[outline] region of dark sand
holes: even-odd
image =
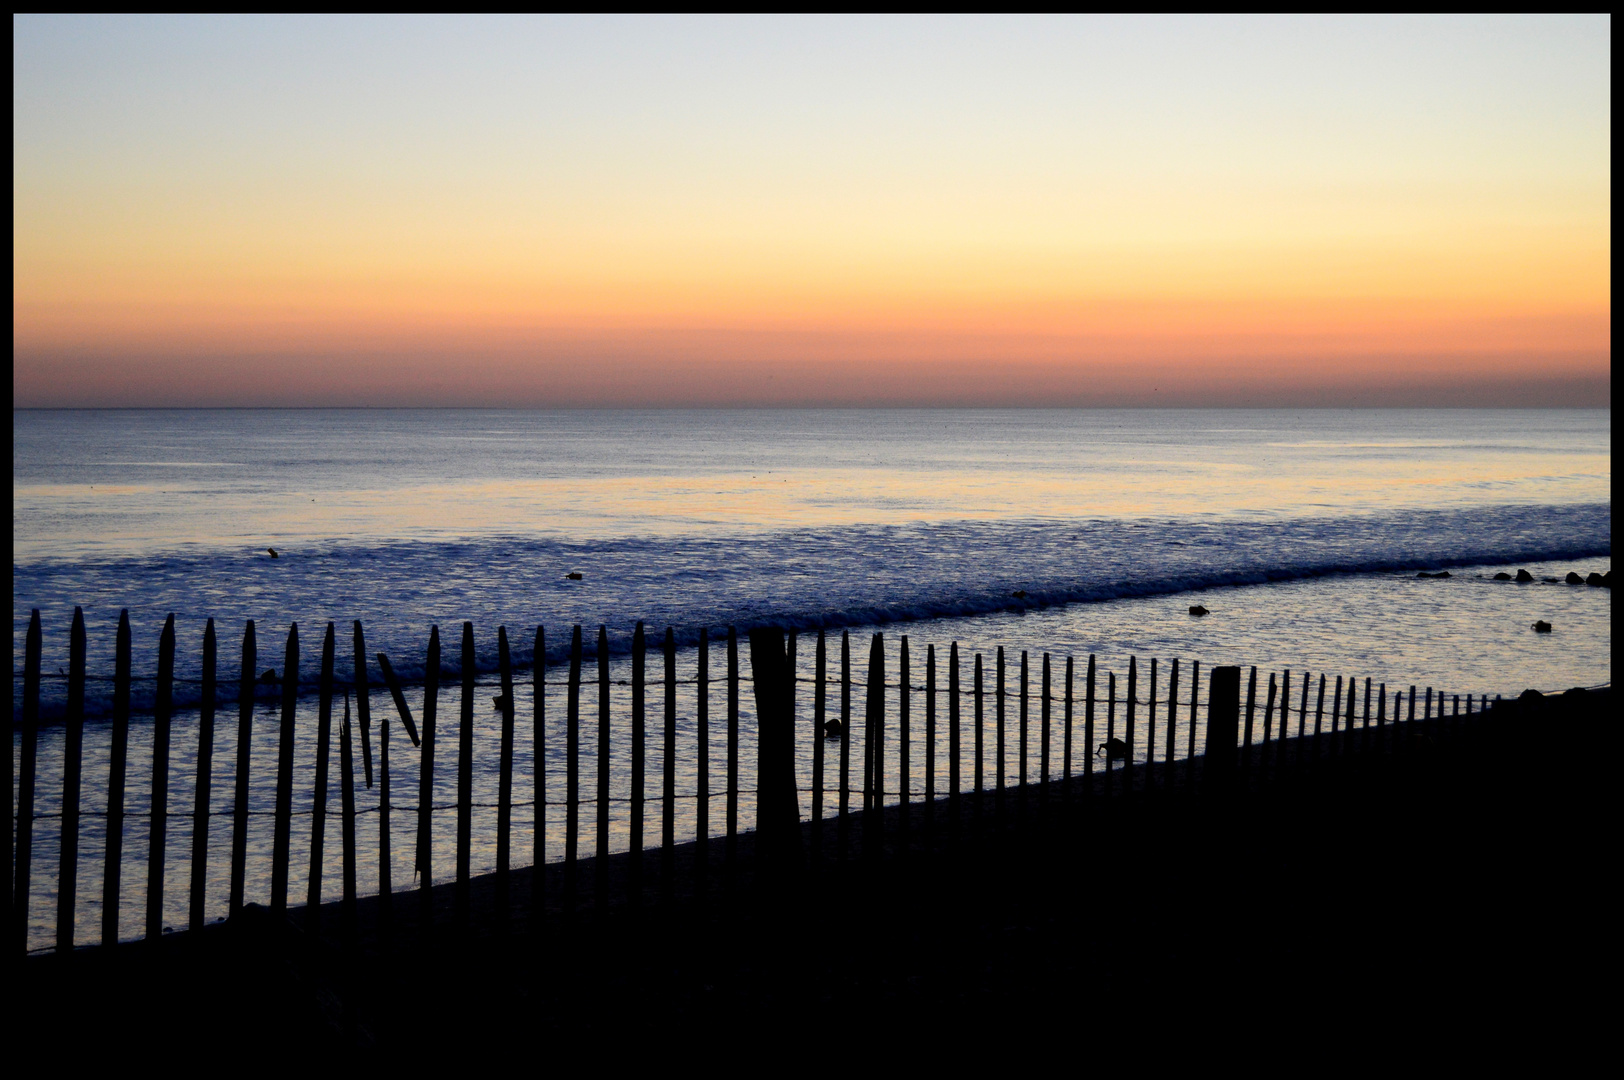
[[[581,913],[567,919],[552,904],[539,934],[531,931],[529,870],[514,873],[515,922],[505,933],[493,917],[494,878],[472,882],[474,924],[460,939],[451,928],[452,887],[435,888],[436,932],[426,943],[416,930],[417,895],[396,893],[393,949],[379,947],[376,897],[362,902],[360,960],[345,961],[337,904],[322,909],[322,934],[274,933],[263,909],[197,934],[25,962],[11,1019],[32,1043],[63,1038],[77,1059],[107,1051],[123,1058],[228,1051],[234,1060],[284,1056],[499,1059],[604,1069],[651,1060],[718,1066],[750,1046],[790,1052],[790,1062],[849,1068],[866,1047],[965,1064],[984,1054],[1037,1065],[1051,1054],[1123,1054],[1150,1067],[1174,1049],[1264,1065],[1285,1047],[1309,1048],[1298,1067],[1435,1050],[1451,1059],[1541,1047],[1546,1065],[1579,1048],[1609,996],[1591,997],[1606,964],[1604,917],[1612,915],[1614,719],[1611,690],[1516,706],[1399,742],[1383,731],[1272,744],[1227,797],[1203,791],[1200,760],[1125,795],[1119,775],[1052,787],[1048,812],[1010,792],[1000,826],[995,797],[964,801],[961,835],[952,838],[947,801],[937,802],[934,843],[922,843],[923,807],[913,807],[914,845],[897,851],[898,808],[888,810],[886,851],[865,861],[854,819],[850,859],[758,876],[747,835],[733,900],[722,900],[724,844],[710,843],[712,896],[702,904],[686,886],[667,909],[652,879],[641,912],[620,903],[594,914],[592,861],[580,868]],[[1544,728],[1589,751],[1559,756],[1541,749]],[[628,859],[610,859],[611,892],[620,894]],[[679,881],[689,881],[692,844],[678,851]],[[547,887],[556,902],[563,869],[553,866]],[[823,844],[833,850],[839,832],[826,821]],[[644,873],[654,876],[660,855],[647,852]]]

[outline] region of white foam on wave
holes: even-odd
[[[475,623],[477,670],[496,670],[496,626],[507,625],[514,664],[531,666],[535,626],[546,625],[549,662],[566,658],[571,625],[583,624],[586,652],[595,654],[598,624],[608,625],[611,653],[629,652],[633,625],[643,619],[654,642],[670,624],[681,646],[696,642],[702,626],[715,635],[767,622],[804,628],[870,625],[1350,573],[1583,558],[1610,554],[1610,506],[1511,506],[1269,521],[983,521],[588,542],[523,537],[451,542],[325,543],[271,560],[261,552],[180,551],[153,558],[14,565],[16,668],[30,608],[39,607],[46,626],[45,671],[66,664],[67,630],[75,603],[85,607],[92,674],[111,675],[114,633],[120,608],[131,610],[137,674],[152,672],[163,616],[176,613],[178,677],[197,677],[203,622],[212,615],[221,634],[222,673],[235,673],[243,623],[258,622],[259,668],[280,668],[288,624],[301,625],[302,681],[315,680],[326,621],[338,624],[337,676],[351,678],[351,620],[365,623],[370,652],[385,651],[403,678],[420,681],[429,626],[440,625],[444,674],[460,670],[461,622]],[[107,712],[107,684],[94,683],[87,704],[93,716]],[[175,693],[179,704],[196,703],[197,686],[182,682]],[[150,682],[136,686],[135,708],[151,708]],[[44,695],[47,716],[60,709],[59,683]],[[227,678],[220,697],[234,700],[235,683]]]

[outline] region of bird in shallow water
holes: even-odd
[[[1106,740],[1096,752],[1096,757],[1104,753],[1108,762],[1127,759],[1128,749],[1126,743],[1122,740],[1114,737]]]
[[[500,712],[506,710],[510,703],[510,698],[506,695],[493,696],[493,706],[495,710]]]

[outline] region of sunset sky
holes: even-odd
[[[1610,19],[1486,19],[20,18],[14,19],[14,390],[16,405],[1365,404],[1610,404]]]

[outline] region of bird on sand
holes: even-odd
[[[1096,752],[1096,757],[1103,753],[1107,758],[1107,762],[1127,759],[1128,749],[1126,743],[1120,739],[1112,737],[1106,740]]]

